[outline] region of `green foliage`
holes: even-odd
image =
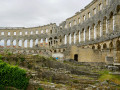
[[[24,89],[25,90],[27,87],[29,80],[26,76],[26,71],[18,68],[17,66],[12,66],[6,63],[1,60],[0,61],[0,86],[4,86],[2,87],[6,86],[4,87],[8,86],[9,88],[9,86],[14,87],[20,89]]]
[[[0,85],[0,90],[5,90],[5,89],[4,85]]]
[[[109,74],[109,71],[107,70],[103,70],[105,71],[99,71],[99,74],[102,75]]]
[[[2,59],[2,55],[0,55],[0,61]]]
[[[40,87],[36,90],[44,90],[44,89]]]

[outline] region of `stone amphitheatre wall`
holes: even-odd
[[[0,43],[4,43],[5,44],[0,44],[0,48],[2,53],[5,49],[9,49],[13,52],[16,53],[37,54],[46,54],[51,55],[55,53],[63,53],[65,57],[63,58],[68,59],[74,59],[79,61],[80,62],[105,62],[106,57],[113,57],[114,61],[114,63],[119,63],[120,61],[120,0],[93,0],[92,2],[83,9],[75,14],[75,15],[69,18],[64,21],[58,26],[55,24],[51,24],[43,26],[30,28],[1,28],[0,31]],[[11,43],[8,45],[9,41]]]

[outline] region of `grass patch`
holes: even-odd
[[[101,75],[99,79],[101,81],[108,81],[113,82],[118,85],[120,85],[120,75],[116,75],[110,74],[108,70],[105,70],[98,73]]]

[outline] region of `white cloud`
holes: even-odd
[[[84,8],[87,4],[91,2],[93,0],[0,0],[0,27],[4,27],[6,26],[10,27],[15,26],[15,27],[20,26],[27,26],[31,27],[34,26],[38,26],[45,25],[51,23],[55,23],[59,24],[60,23],[66,19],[72,16],[78,11],[80,11],[80,9]]]

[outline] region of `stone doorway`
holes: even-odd
[[[77,61],[78,61],[78,54],[75,54],[74,56],[74,60]]]

